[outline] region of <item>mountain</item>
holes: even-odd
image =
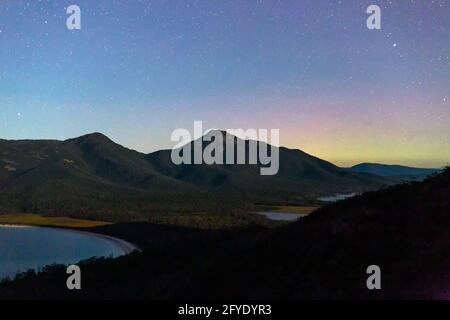
[[[368,174],[352,172],[301,151],[278,147],[280,162],[278,174],[271,176],[261,176],[260,171],[261,165],[175,165],[170,160],[171,150],[161,150],[145,156],[155,169],[176,180],[195,185],[209,192],[218,193],[223,195],[238,194],[246,199],[256,202],[279,203],[302,203],[313,200],[322,195],[328,195],[337,193],[356,192],[364,191],[378,188],[384,185],[393,183],[395,180]],[[225,132],[219,132],[223,137],[224,155],[227,151],[226,138],[235,140],[234,147],[236,152],[237,138]],[[245,154],[249,155],[249,140],[245,140]],[[194,150],[194,142],[191,142],[191,150]],[[215,135],[213,131],[206,135]],[[204,142],[202,148],[207,147]]]
[[[160,209],[158,202],[164,201],[160,196],[182,191],[189,191],[190,187],[157,172],[147,162],[144,155],[120,146],[101,134],[96,133],[65,141],[45,140],[36,141],[30,140],[12,141],[0,140],[0,211],[7,212],[11,211],[32,212],[111,220],[127,220],[140,217],[141,212],[150,212]]]
[[[369,173],[385,177],[392,176],[406,177],[409,178],[423,179],[442,170],[440,169],[420,168],[410,167],[398,165],[390,165],[374,163],[361,163],[350,168],[350,170],[354,172],[365,173]]]
[[[343,192],[359,192],[378,188],[396,181],[390,178],[349,171],[298,150],[279,148],[280,166],[278,174],[273,176],[260,176],[259,165],[174,165],[171,160],[171,150],[162,150],[146,155],[119,145],[100,133],[94,133],[65,141],[47,140],[22,140],[16,141],[0,140],[0,212],[19,211],[52,214],[66,214],[77,217],[116,220],[138,219],[155,213],[209,211],[227,210],[232,207],[241,207],[246,204],[263,203],[303,204],[313,201],[320,196]],[[247,150],[250,141],[245,141]]]

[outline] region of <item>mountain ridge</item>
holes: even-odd
[[[365,173],[370,173],[385,177],[392,176],[406,177],[418,179],[423,179],[428,176],[437,173],[443,169],[435,168],[423,168],[398,165],[387,164],[375,163],[364,162],[356,165],[349,168],[349,170],[356,172]]]
[[[171,150],[161,150],[146,154],[121,146],[102,134],[96,132],[75,138],[64,140],[0,140],[0,195],[0,212],[15,211],[51,214],[62,213],[84,218],[93,215],[109,221],[123,215],[125,219],[174,210],[191,211],[222,211],[221,207],[260,203],[275,204],[306,204],[321,196],[335,193],[373,190],[396,182],[388,177],[381,177],[369,174],[352,172],[299,150],[280,147],[280,169],[276,176],[260,176],[259,165],[174,165],[171,160]]]

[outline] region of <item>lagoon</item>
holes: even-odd
[[[264,215],[267,219],[271,220],[276,221],[295,221],[303,217],[307,216],[307,214],[284,213],[282,212],[272,212],[269,211],[265,212],[260,212],[257,214]]]
[[[316,200],[318,200],[323,202],[327,202],[331,203],[347,199],[353,197],[357,195],[356,193],[350,193],[348,194],[339,194],[331,196],[321,197]]]
[[[72,230],[29,226],[10,226],[0,225],[0,279],[7,277],[12,277],[19,272],[27,271],[29,269],[38,270],[47,265],[52,264],[62,264],[69,265],[93,257],[117,257],[128,253],[134,250],[134,246],[122,240],[106,236],[91,233]]]

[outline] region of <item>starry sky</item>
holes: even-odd
[[[407,1],[355,0],[220,0],[95,0],[0,0],[0,139],[65,139],[99,131],[122,145],[144,152],[171,147],[170,135],[175,128],[193,129],[193,120],[203,120],[205,128],[280,128],[280,145],[297,148],[342,166],[365,162],[393,163],[427,167],[444,166],[450,161],[450,0]],[[368,30],[366,8],[373,3],[381,7],[382,30]],[[81,7],[82,30],[68,30],[66,8],[74,3]]]

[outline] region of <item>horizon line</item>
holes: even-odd
[[[117,142],[112,139],[107,135],[98,131],[94,131],[89,133],[84,134],[71,138],[64,139],[48,138],[31,138],[9,139],[5,139],[0,137],[0,141],[16,142],[25,141],[48,141],[65,142],[71,140],[75,140],[84,137],[96,135],[100,135],[106,138],[112,142],[124,148],[146,155],[151,154],[156,152],[173,150],[169,148],[162,148],[151,151],[146,153],[137,149],[131,148]],[[295,150],[300,151],[317,158],[328,162],[340,168],[350,168],[357,165],[364,164],[384,165],[389,166],[400,166],[412,168],[423,169],[443,169],[450,166],[450,160],[445,164],[438,167],[420,166],[420,167],[408,165],[401,164],[396,162],[392,163],[382,162],[374,162],[369,160],[365,161],[354,161],[355,164],[348,166],[344,166],[336,164],[333,160],[329,160],[321,158],[313,154],[307,152],[299,148],[294,148],[286,147],[281,145],[277,148],[284,148],[290,150]],[[228,134],[227,130],[212,128],[206,131],[202,136],[204,136],[212,131],[216,131],[225,132]],[[245,140],[237,136],[234,136],[238,139]],[[194,139],[189,142],[190,143],[194,141]],[[246,139],[247,141],[250,139]]]

